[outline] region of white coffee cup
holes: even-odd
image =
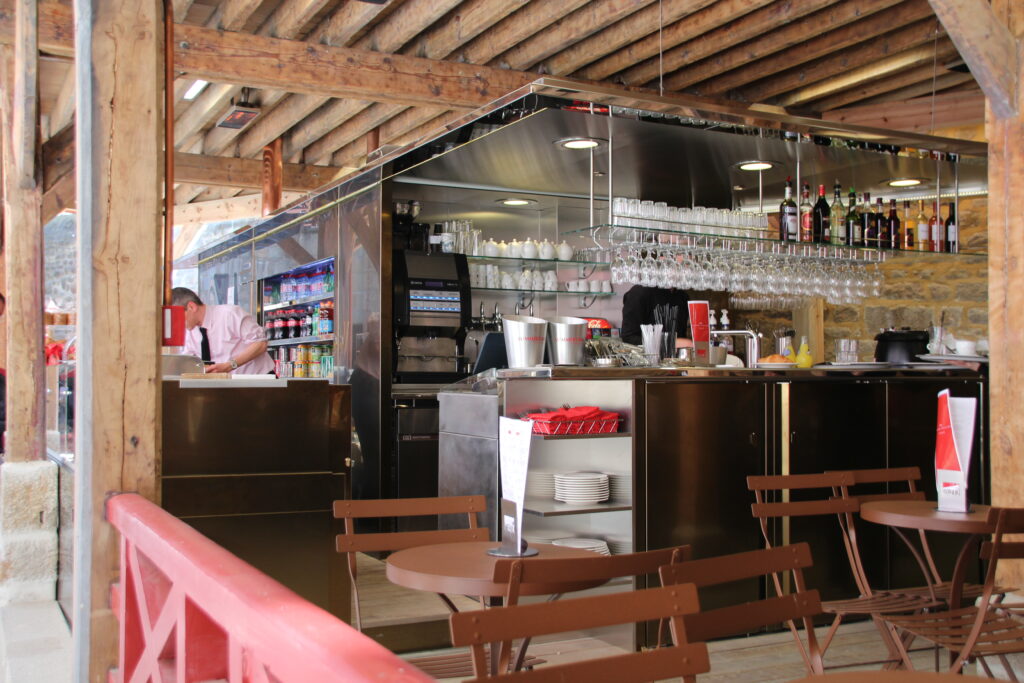
[[[589,289],[591,293],[596,293],[600,292],[600,288],[601,286],[600,281],[594,280],[589,282]]]
[[[612,292],[611,283],[609,280],[602,280],[601,283],[601,291],[608,293]]]
[[[975,341],[967,340],[956,340],[956,355],[972,356],[977,355],[977,344]]]

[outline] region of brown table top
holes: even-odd
[[[861,517],[868,521],[891,526],[932,531],[974,534],[990,534],[994,529],[986,523],[989,505],[973,505],[970,512],[964,513],[938,511],[934,501],[911,500],[909,501],[876,501],[863,503],[860,510]]]
[[[983,680],[990,681],[991,679],[959,674],[896,670],[894,671],[885,670],[881,671],[855,671],[807,677],[796,680],[790,683],[858,683],[865,681],[872,683],[937,683],[944,680],[948,681],[955,680],[967,681],[974,680]]]
[[[472,541],[414,547],[395,552],[388,557],[386,564],[386,575],[389,580],[404,587],[444,594],[497,597],[505,594],[506,584],[492,582],[494,565],[500,558],[487,554],[486,549],[497,547],[498,543],[486,541]],[[575,581],[549,584],[523,583],[520,590],[521,595],[543,595],[576,591],[602,585],[600,581]],[[595,556],[589,551],[544,544],[530,544],[540,552],[535,558],[585,558]]]

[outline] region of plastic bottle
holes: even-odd
[[[727,331],[731,329],[730,322],[727,309],[721,309],[721,313],[719,317],[720,330]],[[729,354],[734,353],[734,342],[732,336],[724,336],[723,342]]]
[[[802,336],[799,351],[795,357],[796,367],[801,368],[810,368],[813,364],[813,358],[810,352],[807,336]]]
[[[784,355],[790,362],[796,362],[796,354],[793,348],[792,344],[791,337],[787,337],[786,348]]]

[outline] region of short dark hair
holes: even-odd
[[[185,306],[190,302],[200,305],[204,305],[199,296],[193,290],[183,287],[177,287],[172,289],[172,305],[179,306]]]

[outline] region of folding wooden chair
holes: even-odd
[[[362,625],[358,586],[356,552],[390,552],[418,546],[467,541],[485,541],[489,539],[488,530],[478,526],[477,514],[486,511],[486,498],[482,495],[469,496],[407,499],[339,500],[334,502],[334,518],[344,519],[344,532],[336,537],[336,550],[346,555],[348,570],[351,581],[356,628],[361,631]],[[355,519],[429,516],[443,514],[466,514],[468,528],[401,532],[355,533]],[[472,675],[471,660],[466,652],[410,659],[410,663],[436,677],[463,677]],[[450,612],[457,612],[455,605],[447,595],[437,594]]]
[[[864,503],[876,501],[920,500],[926,499],[925,493],[917,489],[922,475],[919,467],[903,467],[847,471],[852,477],[851,485],[841,487],[841,495],[845,498],[855,500],[858,507]],[[917,530],[916,542],[912,541],[905,531],[897,527],[889,527],[906,545],[927,582],[926,586],[891,588],[888,592],[894,594],[908,594],[934,601],[940,601],[951,608],[960,606],[949,605],[951,582],[943,580],[938,570],[924,530]],[[962,587],[962,599],[975,600],[983,593],[982,584],[966,583]],[[997,601],[1014,589],[996,585],[994,589]],[[884,485],[887,491],[864,494],[862,490],[865,486],[873,486]],[[854,530],[850,529],[847,534],[854,534]],[[845,519],[841,515],[840,524]]]
[[[848,599],[826,601],[822,603],[822,611],[833,616],[833,620],[820,646],[821,657],[825,654],[844,618],[851,616],[867,616],[872,618],[889,652],[889,658],[874,663],[894,663],[899,661],[900,653],[891,641],[890,632],[879,619],[881,615],[911,613],[942,606],[943,602],[932,595],[901,592],[880,591],[872,589],[865,573],[858,547],[854,514],[860,509],[858,500],[843,496],[843,491],[854,484],[854,475],[848,471],[812,474],[753,476],[747,478],[748,487],[756,496],[751,512],[759,521],[767,548],[773,546],[770,524],[775,519],[818,516],[833,516],[837,518],[844,549],[858,594]],[[785,589],[779,575],[775,574],[772,579],[778,595],[784,595]],[[799,492],[801,500],[793,501],[789,498],[791,492]]]
[[[682,616],[698,611],[696,589],[691,584],[605,595],[491,609],[484,612],[453,613],[450,618],[453,644],[471,646],[475,669],[478,673],[474,681],[521,681],[525,683],[565,683],[569,681],[586,681],[596,683],[640,683],[684,676],[689,679],[710,669],[706,645],[687,641]],[[503,672],[487,676],[487,652],[484,645],[584,629],[643,622],[668,618],[684,644],[603,658],[541,667],[525,671]]]
[[[673,633],[676,644],[708,641],[713,639],[745,633],[760,627],[786,622],[793,633],[809,675],[823,674],[823,666],[812,619],[823,612],[818,591],[806,589],[802,571],[812,565],[811,552],[807,542],[797,544],[710,558],[694,560],[664,566],[659,570],[663,586],[693,584],[698,588],[721,585],[756,577],[788,573],[792,575],[796,592],[752,602],[743,603],[687,615],[682,619],[685,625],[684,636]],[[806,642],[801,639],[795,621],[802,620]]]
[[[985,657],[993,656],[998,657],[1012,681],[1018,680],[1007,658],[1007,654],[1024,652],[1024,604],[1009,604],[997,601],[998,593],[995,578],[999,562],[1008,559],[1024,559],[1024,542],[1005,538],[1011,534],[1024,534],[1024,508],[991,508],[987,519],[995,528],[992,540],[982,544],[980,553],[981,559],[988,562],[980,600],[973,606],[921,614],[885,617],[885,622],[893,631],[893,639],[898,645],[903,664],[910,670],[913,666],[903,642],[905,633],[925,639],[949,650],[953,656],[949,671],[958,673],[968,661],[977,658],[989,677],[994,676]],[[959,584],[963,581],[965,570],[961,562],[953,575],[953,584]]]
[[[660,567],[689,559],[691,552],[690,545],[673,548],[607,556],[595,554],[592,558],[550,559],[510,559],[497,561],[492,579],[496,583],[506,583],[505,606],[518,604],[520,586],[524,584],[543,583],[556,583],[564,581],[601,582],[626,577],[637,577],[652,575],[656,578]],[[512,642],[502,642],[497,664],[497,671],[508,671],[511,658]],[[529,637],[519,647],[517,660],[511,670],[520,670],[529,642]],[[661,642],[662,629],[666,623],[663,619],[660,623],[658,643]],[[477,677],[482,677],[484,672],[476,671]],[[559,599],[556,594],[551,600]]]

